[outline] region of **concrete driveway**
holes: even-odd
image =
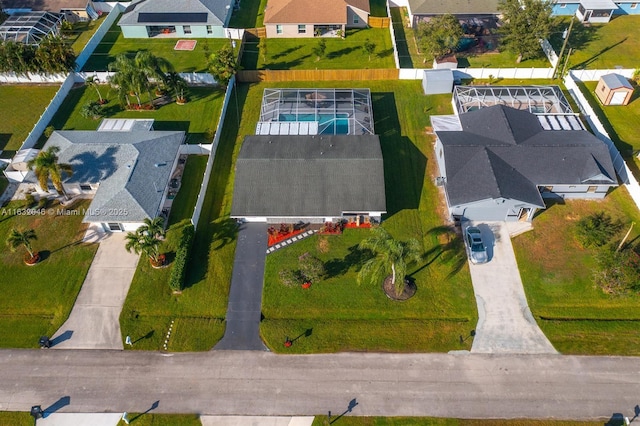
[[[68,319],[54,335],[52,339],[53,349],[123,349],[123,343],[119,323],[119,316],[138,262],[139,256],[125,251],[125,233],[113,233],[100,240],[100,244],[71,313]]]
[[[473,353],[552,354],[557,352],[539,328],[529,309],[523,287],[515,256],[506,224],[502,222],[493,222],[489,223],[472,223],[481,229],[483,240],[488,249],[489,263],[476,265],[469,262],[472,281],[477,302],[479,319],[471,351]]]

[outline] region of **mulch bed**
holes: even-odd
[[[403,291],[400,295],[396,295],[395,287],[392,281],[392,276],[387,276],[382,286],[384,291],[388,298],[398,301],[402,301],[407,300],[415,295],[417,288],[415,282],[409,279],[405,278],[405,283]]]

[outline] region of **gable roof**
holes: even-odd
[[[47,11],[59,13],[63,10],[78,9],[86,9],[89,0],[2,0],[2,6],[5,10],[16,9],[29,9],[35,11]]]
[[[184,131],[137,131],[128,132],[110,131],[55,131],[45,145],[44,150],[53,145],[60,147],[59,162],[71,164],[73,168],[73,175],[64,180],[64,184],[100,184],[85,218],[84,222],[141,222],[146,218],[154,218],[159,213],[164,192],[171,175],[173,165],[184,137]]]
[[[501,105],[497,105],[459,115],[462,131],[435,131],[443,146],[446,174],[446,189],[450,205],[458,205],[488,199],[506,198],[519,200],[536,206],[545,207],[537,186],[553,185],[616,184],[615,171],[606,145],[596,137],[584,130],[544,130],[534,114]]]
[[[264,24],[347,24],[347,7],[351,6],[369,13],[370,9],[368,0],[327,0],[319,1],[297,0],[268,0],[264,16]]]
[[[610,73],[612,74],[607,74],[602,76],[601,78],[606,86],[610,89],[626,88],[627,89],[634,90],[633,87],[626,78],[620,75],[615,73]]]
[[[480,14],[499,14],[498,0],[409,0],[410,12],[415,15],[424,14],[428,15],[451,14],[469,15]]]
[[[227,15],[231,13],[231,6],[232,0],[139,0],[131,3],[125,10],[118,24],[119,26],[154,24],[190,24],[213,25],[219,26],[224,25],[227,21]]]
[[[379,139],[376,135],[335,135],[331,136],[246,136],[237,159],[232,210],[231,217],[310,217],[341,216],[343,212],[386,212],[383,160]]]

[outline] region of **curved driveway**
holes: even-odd
[[[208,415],[311,415],[328,412],[341,413],[356,402],[352,415],[411,416],[429,416],[463,418],[508,418],[609,419],[614,412],[632,417],[640,392],[640,359],[628,357],[585,357],[550,355],[516,355],[380,354],[348,353],[327,355],[285,356],[259,351],[216,351],[204,353],[167,354],[135,351],[49,350],[0,350],[0,410],[28,411],[33,404],[47,405],[68,395],[70,403],[59,411],[66,412],[144,412],[158,402],[156,412],[195,412]]]

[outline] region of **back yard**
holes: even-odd
[[[385,165],[385,177],[388,214],[383,226],[400,240],[417,238],[428,255],[424,263],[417,265],[410,272],[418,287],[417,295],[405,302],[392,302],[387,299],[379,285],[364,283],[358,287],[355,277],[363,258],[355,246],[370,233],[366,230],[349,230],[341,236],[313,237],[267,256],[263,301],[263,319],[260,333],[273,351],[284,351],[282,344],[286,336],[293,338],[301,336],[287,352],[301,353],[351,350],[364,351],[445,351],[471,347],[470,339],[460,345],[459,335],[467,336],[477,321],[475,302],[464,254],[458,237],[445,231],[440,213],[440,196],[432,181],[432,140],[425,133],[431,114],[450,113],[450,95],[424,97],[418,81],[382,81],[377,82],[334,82],[286,84],[277,87],[367,87],[371,89],[376,134],[380,135]],[[278,279],[278,270],[293,267],[299,255],[308,252],[327,262],[328,277],[308,289],[285,287]],[[260,84],[251,87],[249,99],[255,106],[245,112],[254,123],[257,118],[261,93],[266,85]]]
[[[77,296],[98,246],[81,243],[86,227],[81,221],[89,203],[83,200],[68,209],[73,215],[61,215],[56,213],[63,210],[57,203],[50,206],[46,210],[36,210],[27,215],[23,209],[24,201],[17,201],[0,208],[0,261],[3,266],[2,280],[0,280],[0,290],[4,296],[0,299],[0,347],[33,348],[37,347],[39,337],[44,335],[51,336],[65,321]],[[16,252],[11,252],[4,242],[13,227],[21,230],[34,229],[38,239],[32,242],[34,251],[39,251],[43,259],[36,266],[26,266],[23,262],[24,248],[20,247]]]
[[[3,118],[0,121],[0,150],[5,151],[14,151],[18,150],[61,85],[29,85],[25,84],[15,85],[0,85],[0,86],[0,116]],[[5,152],[4,157],[9,156]]]
[[[638,328],[640,301],[637,295],[615,296],[605,294],[593,281],[596,248],[583,248],[576,238],[577,221],[590,214],[603,211],[624,223],[622,234],[627,230],[632,221],[640,222],[640,213],[623,186],[616,189],[603,200],[593,201],[568,201],[564,204],[553,204],[534,219],[534,230],[517,237],[513,241],[520,271],[530,307],[538,323],[552,343],[561,352],[567,354],[615,355],[640,355],[640,332]],[[629,241],[635,242],[640,234],[636,226],[630,236]],[[623,235],[617,235],[614,241],[620,241]]]
[[[587,26],[575,21],[567,46],[573,48],[569,63],[569,68],[580,69],[612,69],[617,66],[625,68],[636,68],[640,58],[640,51],[637,46],[637,40],[635,34],[640,23],[640,15],[618,15],[607,24],[592,24]],[[562,32],[569,26],[569,18],[561,18],[556,30],[549,40],[558,54],[563,43]]]
[[[181,130],[187,132],[187,143],[211,143],[218,121],[224,97],[224,93],[221,89],[212,87],[190,87],[186,92],[189,102],[184,105],[179,105],[173,102],[161,106],[154,110],[149,111],[125,110],[119,105],[116,93],[107,85],[100,85],[99,89],[103,97],[109,101],[103,108],[103,112],[106,118],[155,118],[154,130]],[[96,130],[101,121],[82,117],[80,112],[84,104],[90,101],[98,101],[98,95],[95,89],[84,86],[79,88],[72,89],[62,105],[50,123],[55,129],[74,130]],[[148,100],[143,96],[143,102]]]

